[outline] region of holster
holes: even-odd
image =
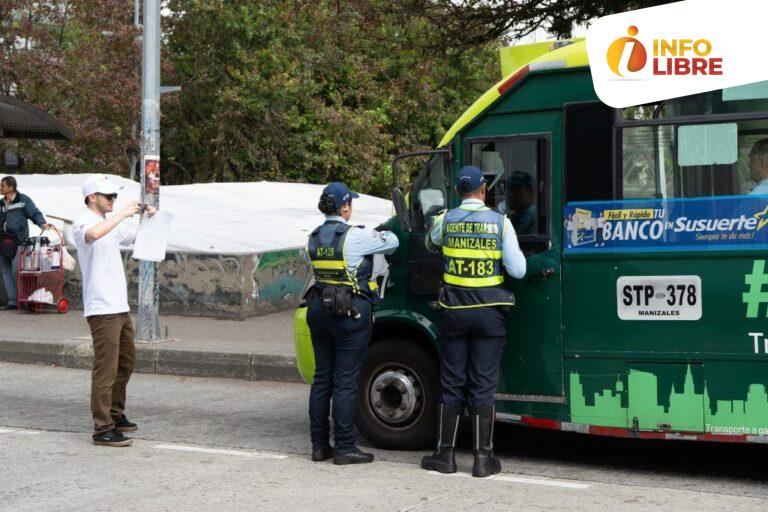
[[[356,318],[360,316],[359,312],[354,308],[352,303],[353,293],[351,289],[347,287],[327,287],[322,290],[322,306],[325,311],[334,316],[352,316]]]

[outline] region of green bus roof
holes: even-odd
[[[572,39],[574,40],[554,41],[501,49],[502,71],[513,70],[476,100],[455,122],[442,139],[438,147],[446,146],[458,132],[482,113],[503,94],[505,83],[526,69],[526,65],[531,72],[543,69],[589,67],[585,39]]]

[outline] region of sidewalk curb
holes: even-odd
[[[134,371],[140,373],[150,373],[197,377],[231,378],[255,381],[303,382],[296,367],[296,361],[293,356],[250,353],[220,352],[187,350],[162,348],[156,345],[136,344],[136,361]],[[90,369],[93,357],[92,346],[89,342],[74,342],[52,343],[0,340],[0,361],[13,363],[54,365],[69,368]]]

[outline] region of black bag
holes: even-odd
[[[17,251],[21,241],[17,235],[6,232],[7,220],[7,213],[4,213],[2,219],[2,231],[0,234],[0,255],[12,260],[16,257]]]
[[[353,294],[351,289],[347,287],[327,287],[322,290],[322,299],[323,309],[330,314],[336,316],[351,316],[358,319],[361,315],[352,304],[352,300]]]

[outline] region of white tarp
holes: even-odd
[[[300,247],[305,245],[309,233],[323,221],[323,216],[316,208],[323,186],[297,183],[249,182],[245,183],[220,183],[162,186],[160,194],[160,208],[174,215],[168,246],[168,252],[232,253],[253,253]],[[49,220],[60,226],[55,217],[72,222],[83,213],[85,208],[80,186],[90,174],[71,174],[67,175],[16,175],[19,191],[30,196],[44,214],[55,218]],[[353,203],[353,213],[350,223],[374,227],[393,215],[391,201],[361,194]],[[139,199],[140,185],[125,178],[113,177],[123,187],[115,205],[115,211],[124,208],[129,201]],[[65,236],[71,244],[71,226],[65,229]],[[125,222],[138,223],[138,216]],[[36,235],[36,228],[30,227],[30,232]]]

